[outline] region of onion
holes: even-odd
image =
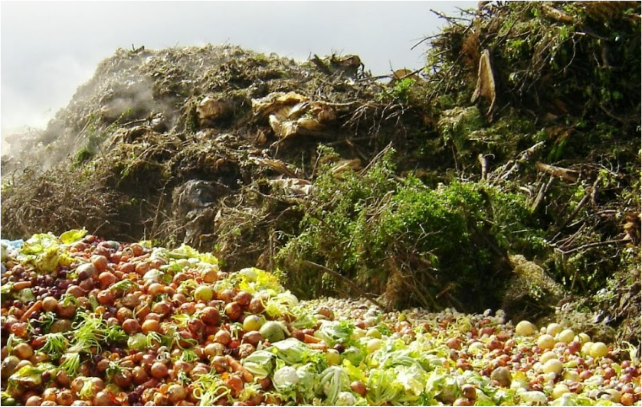
[[[263,335],[259,332],[255,330],[254,331],[250,331],[245,333],[243,337],[243,341],[248,343],[254,346],[257,346],[260,342],[264,341]]]
[[[104,256],[99,255],[95,255],[90,258],[91,262],[95,268],[98,272],[103,272],[107,269],[108,263],[108,259]]]
[[[255,314],[259,314],[263,312],[265,309],[263,302],[261,298],[257,296],[253,298],[250,302],[248,309],[251,313]]]
[[[209,306],[204,308],[201,312],[201,318],[204,323],[210,325],[218,325],[221,319],[220,314],[216,308]]]
[[[152,365],[150,373],[154,378],[161,379],[168,375],[168,369],[166,365],[161,362],[157,362]]]
[[[237,397],[243,389],[244,385],[243,381],[239,376],[232,374],[234,375],[230,375],[228,379],[226,384],[229,386],[232,391],[234,396]]]
[[[144,368],[145,367],[139,366],[137,366],[133,368],[132,373],[132,379],[135,384],[139,385],[145,383],[148,379],[149,381],[149,377]]]
[[[218,298],[226,303],[228,303],[232,301],[235,295],[233,290],[227,289],[225,289],[218,293]]]
[[[242,307],[248,307],[250,303],[253,298],[253,296],[249,293],[245,291],[239,291],[235,297],[234,297],[233,301],[237,303]]]
[[[128,319],[122,322],[122,328],[128,335],[132,335],[139,332],[141,328],[140,325],[136,319]]]
[[[20,343],[14,347],[13,352],[18,358],[24,360],[24,359],[28,359],[32,357],[34,353],[32,348],[29,344],[22,342],[24,343]]]
[[[133,375],[131,371],[126,369],[122,369],[122,370],[116,373],[112,376],[112,381],[118,386],[122,388],[126,388],[130,386],[132,382],[133,378]]]
[[[227,346],[230,342],[232,338],[231,339],[231,334],[227,331],[223,329],[220,329],[215,335],[215,336],[214,340],[219,343],[225,346]]]
[[[118,278],[112,273],[107,271],[103,271],[99,276],[98,278],[101,290],[102,289],[106,289],[117,282]]]
[[[204,354],[209,358],[213,358],[213,357],[222,355],[225,350],[225,346],[220,343],[216,342],[214,343],[210,343],[205,346],[204,350]]]
[[[98,392],[94,398],[93,403],[94,405],[99,406],[109,406],[115,404],[113,403],[111,394],[108,391],[105,390]]]
[[[235,302],[231,302],[226,305],[225,310],[225,314],[233,321],[237,321],[242,317],[242,313],[243,313],[241,305]]]
[[[365,397],[367,393],[367,389],[365,385],[362,381],[353,381],[350,386],[351,390],[363,397]]]
[[[25,404],[25,406],[40,406],[43,401],[43,398],[39,396],[35,395],[34,396],[30,396],[27,400]]]
[[[166,301],[159,301],[152,306],[152,312],[165,316],[169,314],[173,308],[170,302]]]
[[[217,373],[222,373],[227,372],[229,368],[229,364],[224,356],[215,356],[212,360],[212,367],[214,367]]]
[[[183,400],[187,397],[187,393],[185,389],[182,385],[176,384],[172,384],[174,385],[169,386],[167,390],[167,394],[168,398],[171,403],[175,404]]]
[[[147,287],[147,293],[153,298],[163,293],[164,290],[162,285],[160,283],[154,282]]]
[[[151,319],[149,320],[145,320],[142,325],[142,330],[143,334],[147,334],[150,332],[159,332],[160,330],[160,323],[155,320]]]
[[[68,390],[61,390],[58,394],[56,398],[56,403],[59,405],[68,406],[72,404],[75,399],[74,395]]]
[[[218,275],[217,271],[213,268],[209,268],[207,269],[202,271],[201,273],[201,277],[205,283],[212,283],[218,280]]]
[[[97,296],[97,298],[98,302],[102,305],[109,305],[113,304],[115,298],[113,293],[111,290],[105,289],[107,290],[100,291]]]
[[[51,312],[55,311],[58,305],[58,301],[56,298],[49,296],[50,297],[45,297],[43,300],[43,310],[47,312]]]

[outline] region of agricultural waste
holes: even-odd
[[[357,55],[314,56],[305,62],[226,46],[121,49],[100,63],[93,78],[79,88],[67,107],[57,113],[45,130],[14,136],[11,154],[2,157],[2,238],[24,240],[44,232],[58,236],[71,229],[82,229],[113,242],[147,241],[170,252],[187,246],[216,257],[220,269],[231,271],[255,267],[272,272],[295,298],[363,298],[390,312],[418,307],[437,314],[449,310],[478,316],[488,309],[505,311],[505,323],[529,320],[541,327],[556,323],[619,349],[640,346],[640,47],[640,2],[484,2],[456,17],[441,16],[447,23],[442,31],[417,45],[427,46],[425,67],[416,71],[400,69],[385,75],[373,75]],[[298,366],[279,373],[280,393],[350,403],[345,375],[335,366],[323,375],[327,390],[293,388],[294,373],[303,387],[307,373]],[[401,401],[394,389],[383,389],[367,402]],[[36,261],[70,267],[72,259],[55,253]],[[91,352],[78,353],[81,361],[104,344],[104,337],[88,338]],[[263,334],[277,340],[290,329],[275,326]],[[198,296],[209,301],[217,300],[215,293],[205,289]],[[213,377],[196,395],[220,384]],[[317,326],[331,344],[338,337]],[[102,324],[99,317],[88,312],[89,323]],[[383,371],[371,379],[389,383]],[[51,349],[67,341],[55,336]],[[76,356],[64,365],[76,367]]]
[[[36,234],[22,244],[6,247],[2,260],[2,399],[2,405],[482,405],[632,405],[640,401],[640,361],[635,345],[610,346],[586,334],[555,323],[540,328],[525,320],[515,325],[505,319],[504,311],[464,314],[448,308],[438,313],[416,308],[400,312],[387,312],[368,299],[342,300],[323,298],[303,302],[282,286],[275,275],[253,267],[234,271],[222,267],[216,257],[184,245],[174,249],[153,247],[149,241],[127,244],[86,234],[86,230],[72,230],[60,235]]]

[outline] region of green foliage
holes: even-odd
[[[328,294],[329,289],[339,290],[338,284],[324,284],[322,276],[300,267],[300,260],[309,260],[321,263],[344,274],[369,289],[383,291],[394,269],[400,269],[406,278],[420,282],[418,296],[434,298],[441,291],[453,283],[457,290],[483,290],[506,251],[532,252],[543,249],[545,245],[541,231],[532,225],[526,197],[481,183],[455,181],[432,190],[414,177],[395,178],[391,150],[383,157],[362,174],[351,172],[342,173],[340,179],[333,175],[329,167],[323,168],[316,182],[313,203],[305,209],[306,215],[300,225],[302,233],[288,242],[277,258],[282,270],[291,270],[286,276],[290,286],[308,295]],[[317,292],[311,293],[312,282],[316,282]],[[407,295],[402,302],[410,301]]]
[[[405,78],[395,82],[391,89],[385,89],[379,94],[377,98],[379,101],[388,100],[398,101],[402,103],[408,102],[411,95],[412,88],[416,85],[416,81],[411,78]]]

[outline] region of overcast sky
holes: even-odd
[[[424,44],[410,50],[422,37],[435,33],[445,23],[429,10],[436,9],[457,16],[457,8],[473,8],[477,2],[215,2],[1,2],[1,124],[3,136],[24,126],[43,127],[56,111],[67,105],[77,87],[90,79],[98,63],[113,54],[116,49],[144,46],[149,49],[180,46],[228,43],[261,52],[274,52],[299,60],[305,60],[312,54],[358,54],[372,74],[386,74],[393,68],[420,68],[423,63]]]

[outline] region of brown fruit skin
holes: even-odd
[[[353,381],[350,386],[352,391],[356,392],[358,394],[363,397],[365,397],[367,393],[367,389],[365,385],[362,381]]]
[[[225,310],[226,315],[233,321],[238,321],[243,315],[242,307],[238,303],[234,302],[231,302],[226,305]]]
[[[212,307],[205,307],[201,312],[201,318],[204,323],[210,325],[217,325],[219,324],[221,319],[220,314],[216,308]]]
[[[622,394],[620,399],[620,403],[625,406],[631,406],[635,402],[635,398],[633,394],[629,393],[626,393]]]

